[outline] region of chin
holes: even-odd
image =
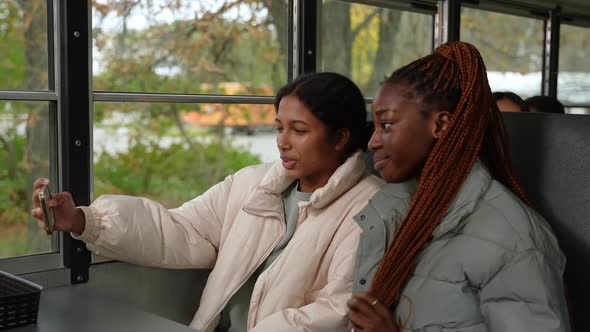
[[[295,179],[299,179],[301,177],[301,173],[298,170],[294,169],[285,169],[288,176]]]
[[[390,172],[385,171],[381,171],[379,172],[382,179],[388,183],[400,183],[405,181],[404,177],[403,177],[398,174],[393,174]]]

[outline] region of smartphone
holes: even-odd
[[[49,202],[51,198],[51,193],[48,185],[47,185],[40,189],[39,196],[40,204],[44,218],[45,224],[45,230],[48,235],[52,235],[54,228],[55,220],[53,208],[49,206]]]

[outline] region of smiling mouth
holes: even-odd
[[[296,160],[291,159],[287,158],[281,158],[283,167],[288,170],[292,169],[294,168],[296,164]]]
[[[389,160],[389,158],[377,158],[379,159],[374,159],[374,163],[373,168],[377,170],[381,169]]]

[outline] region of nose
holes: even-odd
[[[289,142],[288,135],[283,131],[284,132],[277,133],[277,137],[276,138],[277,142],[277,146],[279,150],[279,151],[283,151],[288,150],[291,146]]]
[[[368,146],[369,150],[373,151],[373,152],[380,148],[382,145],[381,135],[379,134],[377,130],[375,130],[372,135],[368,143]]]

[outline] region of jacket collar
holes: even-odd
[[[310,197],[310,201],[301,205],[320,209],[326,207],[349,189],[355,185],[364,173],[366,168],[362,152],[357,152],[351,156],[340,166],[335,171],[324,186],[316,190]],[[296,179],[289,177],[286,171],[280,162],[276,162],[271,167],[260,183],[252,193],[244,205],[244,210],[252,213],[261,215],[276,214],[280,205],[281,193],[289,187]]]
[[[474,211],[477,204],[488,189],[492,181],[491,175],[481,160],[477,159],[472,168],[469,174],[461,186],[455,198],[448,209],[439,225],[434,230],[432,236],[436,238],[441,236],[453,229],[457,227],[460,223],[467,218],[463,218]]]
[[[448,209],[439,225],[434,229],[432,236],[436,238],[441,236],[459,226],[460,222],[465,220],[465,216],[471,214],[491,183],[492,178],[484,163],[477,159],[468,175]],[[397,184],[387,184],[377,195],[372,198],[370,203],[384,216],[391,218],[396,212],[405,217],[408,211],[409,205],[417,187],[417,183],[416,179],[412,179],[405,182]],[[399,203],[401,201],[406,203]]]

